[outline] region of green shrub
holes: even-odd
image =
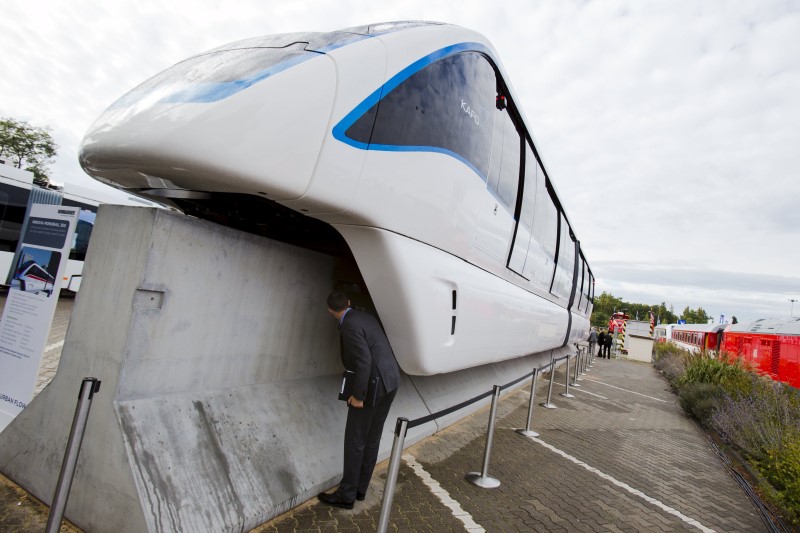
[[[753,374],[741,359],[731,359],[724,355],[717,357],[705,353],[687,354],[685,358],[685,372],[678,380],[678,386],[682,387],[694,383],[701,383],[721,386],[728,395],[735,397],[745,396],[751,392],[753,387]]]
[[[780,508],[786,520],[795,526],[800,524],[800,391],[765,377],[742,360],[725,353],[715,356],[705,353],[689,353],[670,343],[660,343],[655,346],[655,366],[677,390],[679,401],[684,410],[705,426],[716,430],[725,441],[737,448],[762,476],[762,494]]]
[[[656,343],[654,350],[654,366],[668,381],[674,388],[677,388],[677,380],[685,373],[685,351],[670,342],[665,343]]]
[[[800,391],[780,383],[753,376],[751,393],[737,397],[729,396],[723,397],[708,424],[716,430],[725,441],[739,449],[774,489],[761,490],[765,495],[784,511],[785,517],[795,525],[800,524]]]
[[[785,518],[794,525],[800,524],[800,434],[796,433],[792,438],[786,439],[782,447],[769,451],[765,460],[756,463],[757,468],[777,491],[776,503],[784,510]]]
[[[678,391],[680,404],[685,411],[699,421],[702,425],[707,426],[710,420],[721,400],[725,395],[725,391],[720,385],[708,383],[695,383],[684,383]]]
[[[683,356],[686,352],[681,348],[671,342],[659,342],[654,345],[655,358],[657,362],[660,357]]]
[[[787,440],[800,435],[800,396],[795,389],[776,382],[764,381],[753,377],[750,394],[737,396],[729,395],[721,401],[711,421],[711,426],[728,442],[734,445],[754,461],[764,461],[771,451],[782,449]]]

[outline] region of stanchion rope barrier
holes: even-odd
[[[407,429],[411,429],[452,413],[490,396],[493,394],[493,389],[453,406],[408,422]],[[534,375],[532,371],[504,385],[500,386],[501,391],[513,386],[522,381]],[[568,358],[570,356],[565,356],[556,359],[536,370],[540,372],[549,367],[551,367],[557,362]]]

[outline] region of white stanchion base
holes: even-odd
[[[478,472],[471,472],[466,475],[466,480],[475,485],[484,488],[496,488],[500,486],[501,482],[497,479],[490,476],[483,476]]]
[[[548,403],[540,403],[539,405],[545,408],[550,409],[556,409],[557,407],[556,405]]]
[[[537,432],[530,430],[521,429],[517,429],[516,432],[517,433],[524,436],[529,437],[538,437],[540,434]]]
[[[567,398],[574,398],[574,395],[573,395],[569,393],[560,393],[561,396]]]

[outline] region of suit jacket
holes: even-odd
[[[364,400],[366,396],[369,378],[373,373],[378,373],[387,393],[398,388],[400,381],[400,374],[398,365],[388,340],[378,320],[369,313],[350,308],[344,317],[340,326],[341,348],[341,356],[342,362],[346,369],[355,373],[354,379],[353,396],[359,400]]]

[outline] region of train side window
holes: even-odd
[[[537,287],[545,291],[549,291],[553,273],[557,235],[558,212],[547,190],[545,174],[536,161],[537,168],[536,195],[532,237],[529,249],[529,256],[524,275]],[[529,165],[535,163],[531,161]]]
[[[586,305],[586,311],[589,312],[589,306],[592,300],[592,294],[591,296],[592,286],[592,276],[588,266],[584,259],[584,266],[586,270],[587,276],[587,282],[585,287]]]
[[[526,142],[525,147],[525,173],[521,204],[517,227],[509,261],[508,267],[530,281],[530,273],[533,269],[534,261],[530,259],[530,246],[536,198],[537,168],[536,161],[530,146]]]
[[[515,206],[517,191],[519,186],[520,162],[520,150],[521,144],[520,135],[508,111],[508,107],[504,109],[495,111],[496,115],[489,168],[488,183],[489,188],[502,203],[513,212]]]
[[[562,213],[560,216],[561,223],[560,227],[561,229],[559,239],[560,240],[558,261],[556,271],[556,276],[551,293],[564,298],[569,298],[572,286],[575,258],[574,260],[575,248],[575,243],[570,236],[571,232],[565,217]]]
[[[582,275],[581,298],[582,302],[579,308],[583,311],[588,311],[589,297],[589,277],[588,268],[585,260],[581,255],[582,271]]]
[[[585,264],[582,257],[580,257],[580,264],[581,266],[579,272],[579,282],[577,286],[577,293],[578,297],[577,306],[576,306],[579,311],[584,311],[584,295],[585,271]]]

